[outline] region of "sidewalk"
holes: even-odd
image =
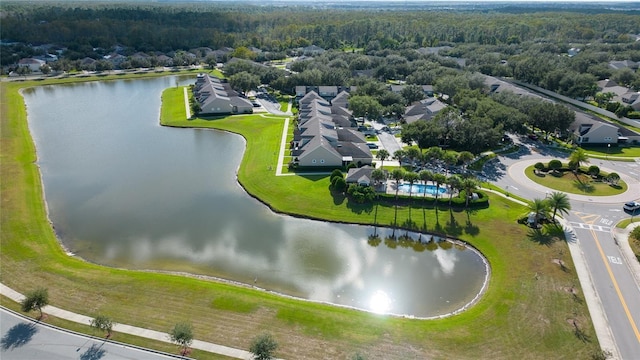
[[[194,340],[190,348],[196,349],[218,354],[233,358],[240,359],[249,360],[254,358],[253,354],[247,351],[198,340]],[[123,324],[114,324],[113,331],[137,336],[149,339],[170,343],[170,334]],[[92,318],[79,314],[71,312],[49,305],[43,308],[43,312],[54,316],[63,319],[86,325],[90,324]],[[21,302],[24,298],[24,296],[3,284],[0,284],[0,294],[4,295],[17,302]]]

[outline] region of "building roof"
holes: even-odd
[[[360,168],[350,168],[345,179],[347,183],[370,184],[371,180],[371,176],[374,168],[369,166],[364,166]]]

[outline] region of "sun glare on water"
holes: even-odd
[[[373,295],[370,300],[369,307],[371,311],[381,314],[388,313],[391,308],[391,299],[384,291],[378,290]]]

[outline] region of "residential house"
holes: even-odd
[[[315,45],[309,45],[311,46],[303,47],[301,51],[303,55],[311,56],[320,55],[324,53],[326,50],[322,48]]]
[[[370,166],[364,166],[360,168],[350,168],[345,179],[347,184],[356,184],[366,186],[370,185],[373,179],[371,179],[374,168]]]
[[[576,142],[579,144],[613,144],[618,143],[620,131],[618,127],[612,124],[601,121],[584,113],[576,112],[576,120],[569,126],[569,131],[576,136]]]
[[[442,110],[446,107],[446,104],[435,98],[431,97],[418,101],[407,107],[403,116],[405,122],[408,124],[421,120],[430,120]]]
[[[30,71],[35,72],[40,72],[40,68],[45,64],[45,61],[43,60],[32,58],[22,58],[24,59],[20,59],[18,63],[18,67],[24,67],[29,68]]]
[[[299,109],[297,126],[294,130],[294,137],[291,143],[291,154],[294,158],[293,163],[303,167],[341,167],[350,163],[363,164],[372,164],[373,157],[363,134],[359,132],[353,127],[351,112],[344,107],[347,103],[348,93],[341,91],[330,102],[314,91],[309,91],[298,101]]]
[[[607,79],[605,80],[598,81],[597,85],[600,92],[605,93],[613,93],[614,95],[610,101],[621,103],[626,106],[631,106],[634,110],[639,111],[640,109],[640,93],[633,91],[626,87],[618,85],[615,81]]]
[[[618,70],[626,68],[632,69],[633,70],[638,69],[639,65],[639,63],[631,60],[625,60],[623,61],[611,61],[609,62],[609,66],[611,69]]]
[[[248,100],[241,97],[230,87],[228,83],[224,83],[219,79],[213,76],[206,74],[198,74],[193,90],[194,96],[200,106],[200,114],[207,115],[230,114],[244,114],[253,113],[253,104]]]

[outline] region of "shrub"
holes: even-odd
[[[606,177],[607,181],[614,185],[617,185],[620,179],[620,177],[617,173],[613,172]]]
[[[559,160],[556,159],[549,161],[548,165],[549,169],[553,170],[554,171],[558,170],[562,168],[562,162]]]
[[[331,186],[334,190],[340,192],[344,192],[347,187],[347,184],[345,179],[341,177],[337,176],[332,179]]]
[[[593,176],[597,176],[600,172],[600,171],[599,167],[595,165],[592,165],[588,168],[587,173]]]
[[[540,171],[544,170],[545,167],[543,163],[541,162],[537,162],[534,166],[534,168]]]
[[[640,226],[637,226],[631,231],[629,236],[633,239],[637,240],[635,241],[640,241]]]
[[[339,177],[344,178],[343,172],[339,169],[334,169],[336,170],[333,170],[330,176],[330,182],[333,183],[335,177]]]

